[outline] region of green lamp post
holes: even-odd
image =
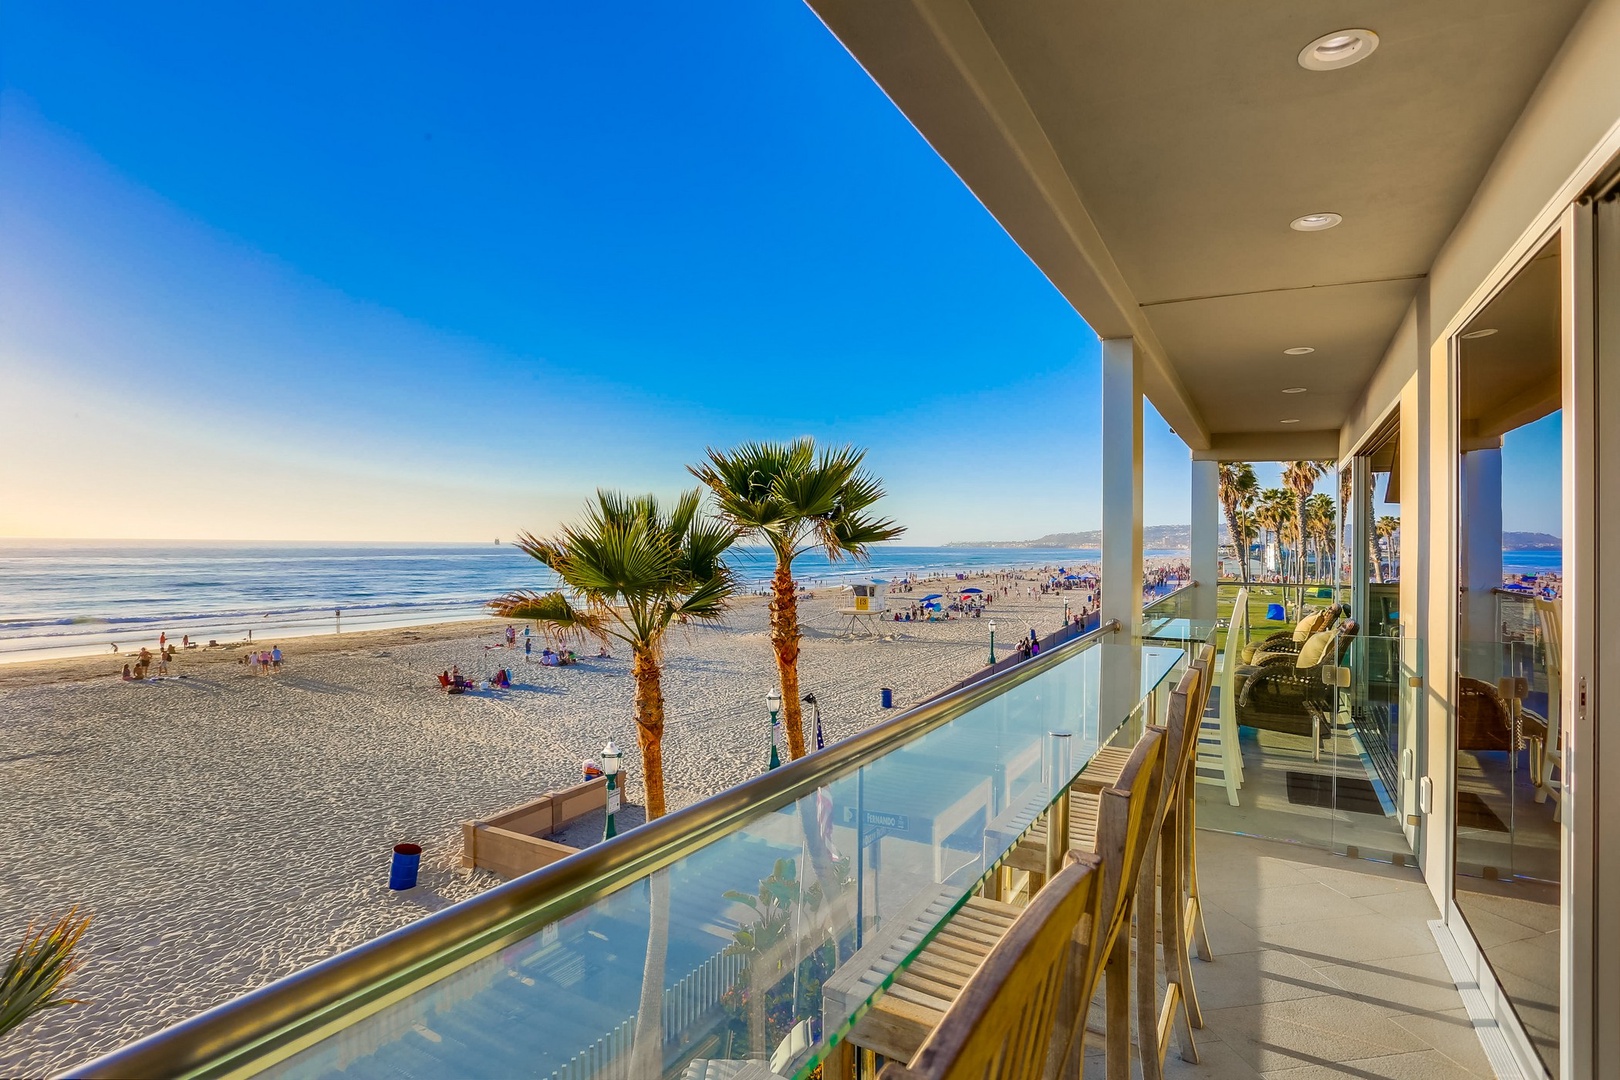
[[[767,695],[766,700],[770,721],[770,746],[769,769],[775,769],[781,764],[778,746],[779,715],[782,703],[782,696],[779,689],[773,687]]]
[[[995,647],[995,635],[996,625],[994,620],[989,621],[989,646],[990,650],[989,659],[989,663],[992,667],[996,662]]]
[[[620,806],[620,793],[616,784],[616,776],[620,767],[621,753],[610,737],[601,752],[603,772],[606,778],[606,818],[603,840],[610,839],[617,835],[615,815]]]

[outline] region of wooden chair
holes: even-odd
[[[1202,914],[1196,846],[1196,826],[1198,763],[1196,749],[1194,759],[1182,796],[1185,815],[1180,833],[1180,840],[1185,887],[1183,924],[1188,937],[1188,949],[1205,962],[1213,961],[1213,952],[1210,946]],[[1194,662],[1202,673],[1197,707],[1193,712],[1201,724],[1207,710],[1209,691],[1215,677],[1215,649],[1213,645],[1204,645]],[[1201,1016],[1195,1006],[1192,1010],[1195,1027],[1202,1027]]]
[[[1101,875],[1098,858],[1087,854],[1070,862],[1025,908],[970,975],[909,1066],[892,1061],[880,1072],[880,1080],[981,1080],[987,1076],[1009,1080],[1038,1080],[1047,1068],[1052,1036],[1071,963],[1086,961],[1071,945],[1078,938],[1089,944],[1097,916]]]
[[[1091,807],[1079,828],[1089,841],[1065,858],[1071,863],[1095,856],[1099,871],[1097,914],[1084,941],[1076,940],[1050,1045],[1047,1075],[1056,1075],[1067,1061],[1083,1061],[1085,1014],[1098,979],[1107,976],[1109,1080],[1129,1078],[1130,1020],[1130,926],[1137,884],[1161,800],[1164,768],[1163,729],[1150,728],[1134,749],[1118,784],[1095,795],[1071,794],[1068,799]],[[931,1038],[969,979],[1018,918],[1021,908],[996,900],[973,896],[895,979],[855,1025],[847,1039],[853,1047],[868,1049],[896,1061],[915,1062],[918,1049]],[[828,1080],[841,1080],[843,1069],[833,1069]]]
[[[1144,1080],[1160,1077],[1172,1028],[1178,1029],[1182,1059],[1196,1064],[1198,1057],[1191,1029],[1203,1026],[1191,972],[1190,951],[1196,941],[1205,960],[1209,956],[1193,864],[1195,853],[1195,764],[1199,718],[1207,701],[1207,674],[1213,665],[1214,647],[1206,645],[1192,662],[1170,696],[1166,718],[1166,753],[1165,798],[1139,884],[1137,918],[1137,1028]],[[1075,780],[1076,789],[1098,790],[1119,781],[1111,762],[1094,760]],[[1163,1003],[1159,1003],[1153,959],[1158,944],[1162,943],[1166,988]],[[1149,1055],[1148,1033],[1156,1035]]]
[[[1191,970],[1189,906],[1195,914],[1200,934],[1202,929],[1201,908],[1195,898],[1190,906],[1186,899],[1188,864],[1195,854],[1190,829],[1194,797],[1197,720],[1204,700],[1204,666],[1196,662],[1189,667],[1170,697],[1166,719],[1167,747],[1164,808],[1149,843],[1149,854],[1143,865],[1136,916],[1137,966],[1137,1033],[1144,1080],[1161,1078],[1172,1029],[1177,1030],[1181,1059],[1194,1064],[1199,1060],[1191,1029],[1203,1026]],[[1154,958],[1156,943],[1162,947],[1165,991],[1162,1003],[1158,999]]]

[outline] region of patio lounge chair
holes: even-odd
[[[1322,739],[1334,713],[1330,691],[1324,683],[1324,667],[1337,666],[1359,628],[1355,621],[1346,619],[1330,630],[1318,632],[1297,654],[1275,654],[1250,670],[1240,671],[1235,723],[1244,727],[1312,738],[1314,756],[1319,758]]]

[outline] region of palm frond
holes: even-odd
[[[78,1000],[62,996],[60,992],[65,981],[79,966],[76,949],[91,920],[89,915],[80,916],[75,906],[52,927],[35,931],[32,926],[0,973],[0,1037],[32,1016],[44,1010],[78,1004]]]
[[[602,640],[610,635],[600,615],[591,611],[577,608],[559,591],[543,594],[527,591],[514,591],[489,602],[488,606],[497,618],[529,620],[541,623],[551,635],[559,639],[583,642],[587,638]]]

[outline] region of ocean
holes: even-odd
[[[253,635],[259,640],[480,618],[485,601],[512,589],[548,590],[556,585],[554,574],[514,547],[504,544],[289,544],[0,540],[0,662],[101,653],[155,643],[161,631],[173,640],[236,642]],[[879,547],[864,564],[830,563],[819,553],[806,554],[795,563],[800,580],[813,586],[874,578],[894,579],[943,571],[1060,566],[1099,560],[1095,549]],[[767,583],[774,565],[763,549],[738,548],[732,556],[744,589],[755,590]],[[1151,551],[1147,554],[1185,557],[1185,552]]]

